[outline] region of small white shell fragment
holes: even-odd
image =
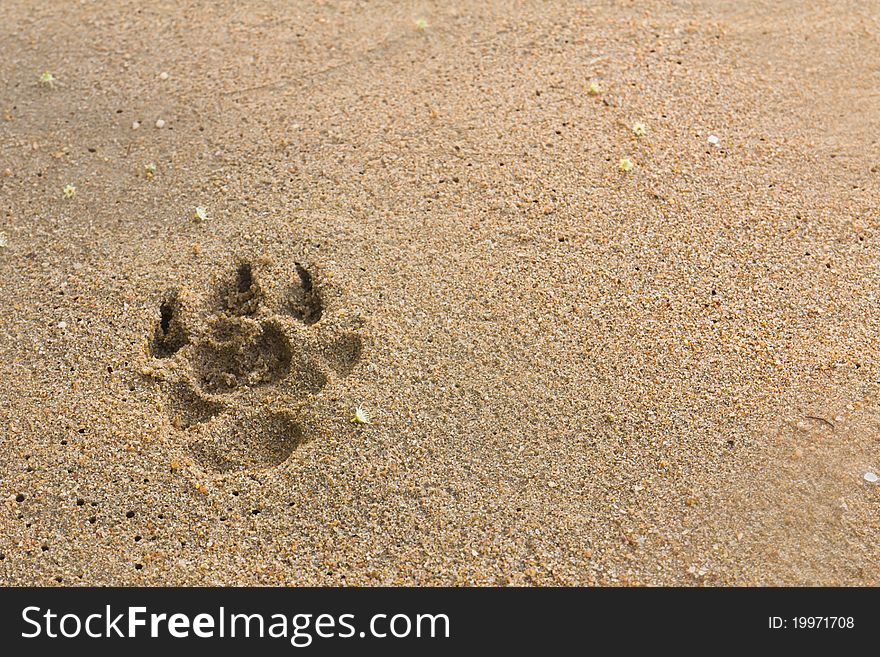
[[[8,240],[7,236],[5,232],[0,232],[0,248],[6,248],[8,245]]]
[[[864,478],[866,482],[873,483],[877,483],[880,479],[877,474],[872,471],[869,471],[864,474]]]
[[[156,128],[161,129],[165,127],[166,123],[163,119],[162,119],[161,118],[156,121],[155,126]]]
[[[713,134],[709,136],[707,140],[711,145],[716,146],[720,146],[720,139],[715,135]]]
[[[138,121],[134,121],[132,124],[132,129],[135,130],[139,128],[140,126],[140,122]]]
[[[352,421],[357,424],[361,424],[366,425],[371,423],[370,418],[368,414],[364,409],[360,407],[356,407]]]
[[[66,321],[62,320],[63,321],[59,321],[57,325],[58,328],[63,330],[67,328],[67,324]]]
[[[165,81],[163,80],[167,80],[169,77],[169,73],[164,71],[159,74],[159,79]]]

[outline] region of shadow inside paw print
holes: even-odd
[[[185,446],[199,464],[217,472],[271,467],[283,463],[308,436],[298,418],[313,397],[332,380],[348,377],[360,359],[363,347],[360,335],[337,325],[327,316],[310,272],[297,263],[295,280],[283,293],[264,292],[252,263],[240,263],[232,276],[217,287],[212,303],[200,312],[191,312],[177,291],[168,294],[159,306],[159,317],[150,342],[152,357],[169,366],[162,369],[167,412],[174,430],[183,434]]]
[[[213,322],[211,335],[198,344],[193,355],[192,364],[200,387],[207,392],[220,392],[233,390],[241,386],[254,386],[275,382],[285,377],[289,372],[292,356],[291,349],[282,327],[274,324],[239,318],[225,319]]]

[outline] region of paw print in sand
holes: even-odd
[[[161,379],[166,396],[165,408],[173,427],[194,459],[205,468],[219,472],[265,468],[281,464],[319,428],[310,407],[319,393],[330,383],[348,376],[361,357],[362,339],[343,312],[327,313],[309,270],[297,264],[295,280],[285,287],[268,274],[262,286],[256,265],[243,261],[203,300],[183,290],[172,291],[162,300],[150,345],[153,361],[152,374]]]

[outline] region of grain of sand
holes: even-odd
[[[877,584],[880,487],[863,477],[880,466],[878,142],[880,124],[878,6],[861,2],[474,2],[36,3],[13,0],[0,4],[0,277],[0,582],[7,584]],[[350,422],[359,406],[371,424]]]

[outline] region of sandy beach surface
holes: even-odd
[[[875,2],[166,2],[4,2],[0,19],[0,584],[519,585],[880,585],[880,416],[880,208],[880,6]]]

